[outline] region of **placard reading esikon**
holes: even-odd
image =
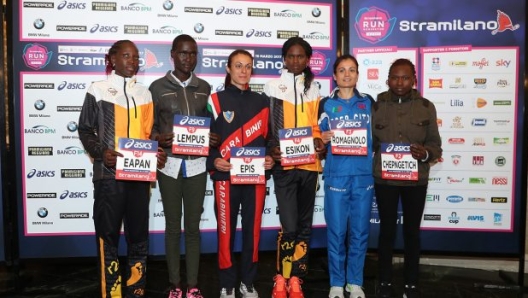
[[[177,154],[207,156],[209,152],[209,142],[210,122],[210,118],[194,116],[174,115],[174,124],[173,128],[174,136],[172,148],[172,153]]]
[[[299,127],[301,128],[280,129],[279,132],[280,149],[282,153],[281,164],[283,166],[301,165],[302,164],[314,163],[316,158],[311,127]]]
[[[232,184],[265,184],[265,170],[264,166],[265,160],[265,148],[261,147],[232,147],[231,150],[232,154],[230,160],[232,167],[230,171],[230,180]]]
[[[124,138],[119,138],[118,143],[118,150],[124,157],[117,157],[116,166],[116,180],[156,181],[157,155],[157,142],[148,140]]]

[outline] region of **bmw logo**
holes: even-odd
[[[73,132],[75,132],[77,130],[78,126],[76,122],[74,121],[72,121],[68,123],[67,126],[68,131]]]
[[[204,27],[202,23],[197,23],[196,25],[195,23],[194,30],[197,33],[202,33],[204,31]]]
[[[35,28],[39,30],[43,28],[44,28],[45,24],[44,20],[39,18],[40,19],[36,19],[33,24]]]
[[[315,17],[319,17],[321,14],[321,10],[317,7],[316,7],[312,9],[312,15]]]
[[[173,9],[174,5],[172,1],[169,0],[165,0],[167,1],[164,1],[163,6],[164,9],[168,11],[169,10]]]
[[[35,101],[34,105],[35,109],[39,110],[39,111],[44,109],[45,107],[45,102],[43,100],[39,99]]]
[[[45,207],[41,207],[37,212],[37,215],[41,218],[43,218],[47,217],[48,213],[48,211]]]

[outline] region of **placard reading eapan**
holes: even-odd
[[[122,180],[151,181],[156,181],[157,155],[157,142],[148,140],[124,138],[119,138],[118,143],[118,150],[124,157],[117,157],[116,168],[116,180]]]
[[[299,127],[301,128],[279,129],[280,149],[282,153],[281,164],[283,166],[288,166],[305,164],[314,163],[316,158],[312,132],[312,127]]]
[[[177,154],[207,156],[209,152],[209,141],[210,123],[211,119],[206,117],[175,115],[173,125],[174,138],[172,146],[172,153]]]
[[[231,150],[232,154],[231,155],[230,162],[232,166],[230,173],[230,180],[232,184],[265,184],[266,181],[265,176],[265,170],[264,166],[265,160],[265,148],[261,147],[232,147]]]

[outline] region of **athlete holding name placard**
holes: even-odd
[[[374,164],[375,191],[380,222],[380,228],[378,248],[379,264],[379,284],[377,288],[378,297],[392,297],[392,267],[393,249],[396,233],[398,204],[401,199],[403,214],[404,264],[404,298],[416,298],[420,296],[418,289],[420,249],[420,225],[425,204],[430,166],[441,157],[442,152],[435,107],[433,103],[426,99],[414,88],[416,81],[416,71],[412,62],[406,59],[397,59],[390,67],[387,82],[390,90],[378,95],[372,110],[373,144],[375,153]]]
[[[93,82],[87,92],[79,119],[79,137],[84,147],[93,159],[94,208],[93,213],[97,243],[98,267],[101,297],[144,297],[145,293],[148,247],[148,237],[150,186],[148,181],[129,181],[116,179],[116,167],[117,157],[125,157],[118,151],[118,142],[119,138],[139,139],[138,144],[134,141],[127,143],[130,148],[135,146],[140,151],[147,148],[153,121],[153,107],[151,94],[146,87],[136,82],[136,75],[139,64],[139,53],[134,43],[128,40],[121,40],[114,43],[105,57],[107,80]],[[127,277],[121,278],[118,255],[118,245],[122,223],[124,223],[124,229],[127,242],[128,260],[126,267]],[[157,152],[157,168],[164,168],[167,155],[162,150]],[[146,167],[147,163],[129,160],[127,167]],[[122,285],[126,285],[126,293],[122,293]]]
[[[373,193],[372,161],[373,153],[372,147],[371,108],[373,100],[370,95],[361,93],[356,89],[359,73],[359,68],[356,58],[347,54],[336,59],[334,66],[334,77],[337,87],[331,95],[322,99],[319,111],[319,125],[321,129],[323,142],[329,146],[323,173],[324,183],[324,211],[327,228],[328,252],[328,260],[330,280],[329,298],[344,298],[344,287],[350,294],[350,298],[366,298],[362,289],[363,283],[363,271],[369,236],[371,208]]]

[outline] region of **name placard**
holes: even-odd
[[[125,180],[148,181],[156,181],[157,155],[157,142],[155,141],[137,139],[123,138],[119,138],[118,143],[118,150],[124,157],[117,157],[116,166],[116,180]]]
[[[265,170],[264,166],[265,160],[265,147],[231,147],[231,153],[230,163],[232,164],[232,168],[230,172],[230,180],[232,184],[265,184],[266,181],[265,176]]]
[[[206,117],[175,115],[173,125],[174,138],[172,146],[172,153],[177,154],[192,155],[207,156],[209,152],[209,141],[210,123],[211,119]]]
[[[331,129],[334,133],[331,140],[331,150],[332,154],[347,155],[367,155],[368,150],[367,143],[367,122],[363,120],[331,120],[330,125]]]
[[[280,149],[283,154],[281,160],[281,165],[284,166],[300,165],[305,164],[314,163],[316,159],[312,131],[312,127],[299,127],[301,128],[279,129],[279,135]]]
[[[393,180],[403,180],[418,181],[418,161],[413,158],[410,149],[410,144],[406,143],[381,143],[381,155],[382,179]]]

